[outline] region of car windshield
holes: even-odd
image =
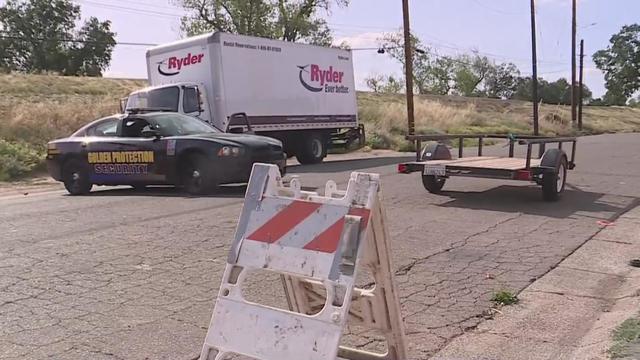
[[[175,86],[162,88],[139,92],[130,95],[127,101],[126,110],[141,109],[154,109],[172,111],[178,111],[178,107],[180,92],[179,88]]]
[[[190,135],[208,133],[215,133],[219,132],[217,129],[198,119],[189,116],[178,114],[170,114],[165,114],[152,115],[150,119],[157,127],[160,132],[163,136],[167,136]]]

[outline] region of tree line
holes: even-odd
[[[54,72],[65,75],[100,76],[108,68],[116,41],[110,20],[100,21],[92,16],[79,27],[80,7],[69,0],[8,0],[0,8],[0,70],[26,72]],[[182,35],[189,36],[214,31],[219,31],[327,46],[335,45],[332,32],[326,19],[332,7],[347,7],[350,0],[175,0],[187,13],[181,20]],[[413,35],[412,40],[415,51],[413,77],[417,93],[531,100],[531,77],[523,76],[513,62],[498,63],[478,53],[453,56],[440,56]],[[593,99],[588,87],[584,87],[585,102],[601,105],[638,105],[640,98],[633,98],[640,90],[640,23],[624,27],[611,37],[608,47],[595,53],[593,59],[597,67],[604,73],[607,92],[601,99]],[[568,104],[570,100],[570,84],[565,78],[550,82],[539,78],[540,101],[557,104]],[[404,79],[379,74],[365,80],[372,92],[403,92]],[[400,33],[385,35],[382,50],[404,66],[404,40]]]
[[[430,48],[422,43],[416,36],[412,36],[412,45],[415,50],[413,69],[413,79],[416,92],[422,94],[445,95],[456,95],[470,97],[486,97],[504,99],[532,100],[532,78],[523,76],[515,64],[509,62],[499,63],[475,52],[456,56],[439,55]],[[552,82],[539,78],[538,83],[538,91],[540,95],[540,100],[546,103],[567,105],[571,103],[571,88],[569,83],[566,79],[562,78]],[[387,75],[375,75],[365,79],[366,84],[373,92],[392,93],[404,92],[404,78]],[[402,33],[392,33],[384,36],[381,40],[383,44],[379,52],[387,54],[405,67],[404,41]],[[592,93],[585,84],[583,88],[584,102],[589,103],[592,99]]]

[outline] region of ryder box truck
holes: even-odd
[[[332,141],[348,144],[356,140],[363,141],[363,127],[358,125],[356,95],[351,51],[218,32],[199,36],[152,48],[147,51],[147,64],[149,87],[129,94],[124,111],[140,109],[159,109],[178,112],[200,118],[224,132],[250,131],[281,140],[288,155],[297,157],[301,163],[316,163],[323,160]]]

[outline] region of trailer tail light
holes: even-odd
[[[530,170],[517,170],[515,174],[515,178],[513,179],[518,180],[531,181],[532,179],[532,174]]]
[[[405,173],[405,174],[409,173],[408,169],[409,170],[407,165],[401,163],[400,165],[399,163],[397,169],[398,173]]]

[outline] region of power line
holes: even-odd
[[[5,39],[27,41],[33,41],[33,40],[42,42],[49,41],[53,41],[73,43],[96,44],[106,45],[109,43],[102,41],[81,40],[77,39],[67,39],[45,38],[28,38],[19,36],[9,35],[0,35],[0,39]],[[158,44],[153,43],[131,42],[116,42],[115,45],[138,46],[157,46]]]
[[[121,11],[136,14],[151,16],[157,16],[175,19],[179,19],[183,16],[180,15],[151,10],[137,8],[122,6],[110,4],[105,4],[91,1],[87,0],[75,0],[76,2],[102,8]]]
[[[513,15],[525,15],[528,13],[522,12],[506,12],[502,10],[483,4],[480,0],[473,0],[473,2],[474,2],[481,7],[485,8],[496,13],[506,15],[512,16]]]

